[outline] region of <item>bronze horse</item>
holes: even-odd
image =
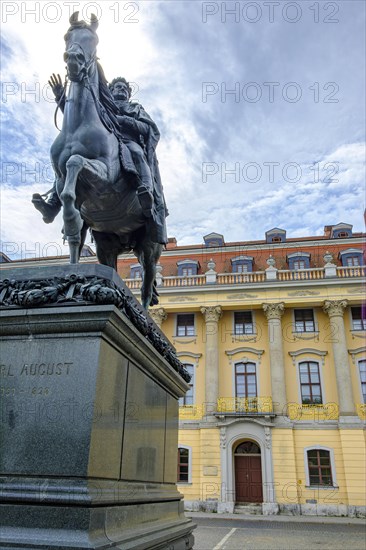
[[[121,141],[118,137],[118,123],[112,112],[108,112],[108,104],[101,97],[101,88],[105,97],[110,95],[102,70],[97,61],[96,50],[98,38],[95,32],[99,23],[93,14],[90,24],[78,20],[78,11],[69,18],[71,26],[65,36],[66,50],[64,55],[70,86],[65,104],[62,128],[51,148],[51,157],[56,176],[56,188],[63,207],[64,237],[69,243],[70,263],[78,263],[87,228],[91,229],[96,245],[97,256],[100,263],[116,268],[118,254],[133,250],[143,268],[143,280],[141,290],[142,305],[146,308],[158,302],[155,280],[156,264],[161,254],[162,244],[152,241],[148,228],[149,223],[144,215],[136,193],[136,189],[131,183],[131,175],[121,166]]]

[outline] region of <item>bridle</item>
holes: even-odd
[[[109,118],[103,105],[97,96],[90,81],[89,72],[93,64],[97,62],[98,59],[95,53],[86,62],[86,56],[83,48],[78,42],[73,42],[64,55],[64,59],[68,64],[65,58],[69,51],[73,46],[77,46],[81,51],[84,58],[84,63],[79,72],[82,76],[79,82],[82,84],[90,91],[100,120],[104,126],[110,133],[114,133],[113,125]],[[57,105],[54,116],[54,123],[57,129],[61,131],[57,125],[57,114],[60,104],[66,93],[67,84],[70,79],[70,75],[67,67],[63,93],[58,102]]]

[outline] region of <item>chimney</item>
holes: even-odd
[[[173,249],[177,247],[177,239],[174,237],[168,237],[168,242],[166,246],[166,249],[169,250]]]
[[[333,226],[331,225],[328,225],[324,226],[324,235],[326,238],[330,238],[331,232]]]

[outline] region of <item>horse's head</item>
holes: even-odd
[[[83,21],[78,21],[78,12],[75,12],[70,18],[70,27],[65,36],[66,49],[64,55],[64,61],[66,62],[68,75],[70,80],[76,82],[80,82],[85,77],[96,60],[96,49],[98,42],[98,38],[96,34],[96,30],[98,26],[98,21],[96,16],[92,13],[90,25]]]

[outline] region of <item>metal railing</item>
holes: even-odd
[[[203,405],[185,405],[179,407],[179,420],[201,420],[203,416]]]
[[[357,404],[357,413],[360,419],[366,421],[366,404]]]
[[[243,413],[248,414],[252,413],[257,414],[264,414],[272,412],[272,397],[251,397],[247,398],[241,397],[222,397],[218,399],[217,408],[217,412],[224,413]]]
[[[288,417],[292,420],[308,420],[312,421],[329,420],[337,420],[339,417],[339,409],[338,404],[331,402],[332,403],[318,404],[305,404],[291,403],[287,405],[287,413]]]

